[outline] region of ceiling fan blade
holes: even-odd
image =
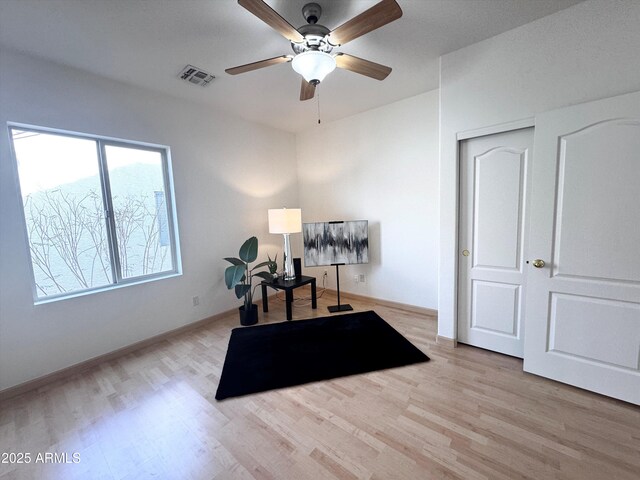
[[[300,94],[300,100],[303,101],[308,100],[313,98],[315,94],[315,86],[309,83],[303,78],[302,79]]]
[[[333,30],[329,35],[328,39],[331,44],[336,45],[342,45],[361,36],[387,24],[401,17],[403,13],[396,0],[383,0],[372,7]]]
[[[292,42],[299,43],[303,41],[304,37],[290,24],[262,0],[238,0],[238,4],[240,5],[271,27],[277,31],[283,36]]]
[[[247,64],[239,66],[226,69],[225,72],[232,75],[235,75],[274,65],[282,63],[286,63],[292,60],[292,55],[283,55],[281,56],[275,57],[268,59]]]
[[[393,68],[350,55],[342,53],[338,53],[335,57],[337,67],[344,69],[379,80],[384,80],[391,72]]]

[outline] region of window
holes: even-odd
[[[178,272],[177,253],[167,148],[11,125],[10,134],[19,177],[33,273],[36,300],[72,295],[80,292],[170,275]]]

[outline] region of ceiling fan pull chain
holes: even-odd
[[[321,124],[320,113],[320,92],[319,83],[316,87],[317,108],[318,124]]]

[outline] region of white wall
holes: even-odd
[[[304,222],[365,219],[369,221],[370,264],[340,267],[340,290],[432,309],[437,309],[438,195],[438,92],[432,91],[297,134],[297,147],[299,194]],[[329,287],[335,288],[335,267],[329,267]],[[306,272],[321,278],[324,268],[311,267]],[[361,272],[366,275],[366,283],[355,283],[353,277]],[[298,245],[302,244],[301,234],[292,241]]]
[[[640,90],[640,2],[633,0],[591,0],[442,57],[441,64],[440,184],[441,188],[440,211],[439,335],[451,338],[456,336],[455,313],[455,289],[457,250],[457,133],[534,116],[538,113],[569,105]]]
[[[298,201],[295,156],[295,137],[291,134],[236,119],[197,105],[15,53],[0,50],[0,179],[0,390],[26,381],[240,305],[234,294],[226,289],[223,280],[224,256],[235,256],[241,242],[256,233],[270,253],[281,248],[281,238],[267,234],[267,209],[284,205],[295,206]],[[21,202],[14,183],[14,170],[9,155],[6,121],[11,121],[146,142],[169,145],[171,149],[184,275],[178,277],[35,306],[32,297],[27,244],[20,214]],[[202,91],[202,95],[216,95],[215,83]],[[193,307],[191,298],[197,294],[201,305]]]

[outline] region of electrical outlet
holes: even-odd
[[[328,276],[328,270],[325,269],[323,273],[323,276],[326,277]]]
[[[364,283],[365,281],[365,274],[360,274],[359,277],[359,281],[360,283]]]
[[[354,275],[354,282],[357,283],[359,282],[359,277],[358,275]]]
[[[195,296],[192,298],[193,306],[194,307],[195,307],[199,305],[199,296]]]

